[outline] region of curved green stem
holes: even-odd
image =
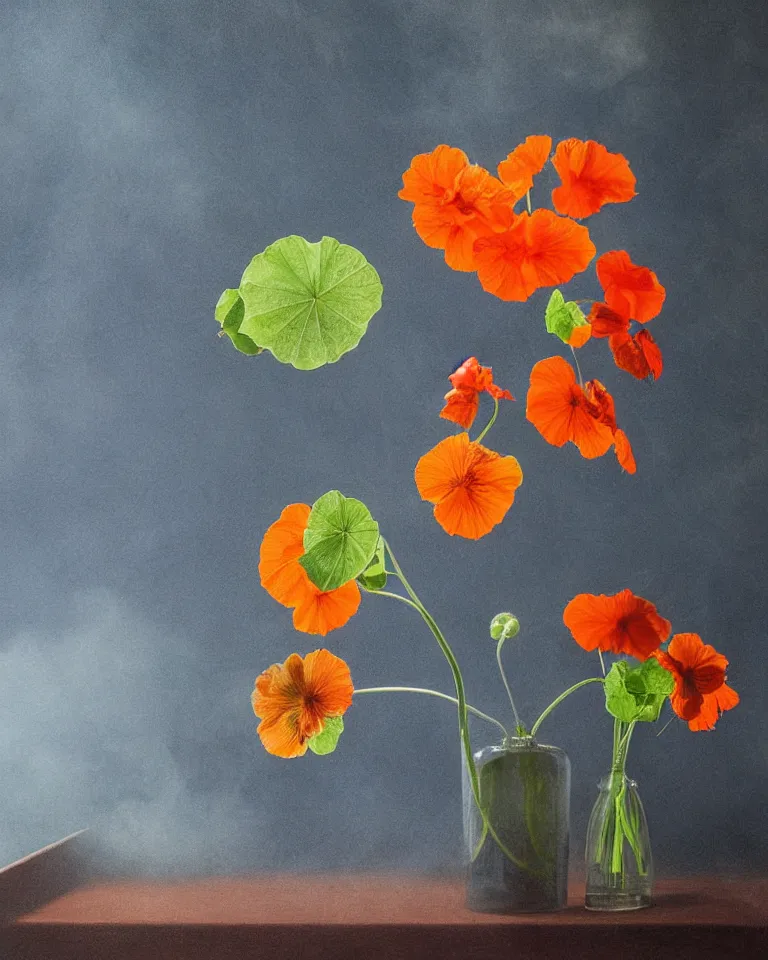
[[[359,694],[387,692],[407,692],[425,694],[443,699],[457,705],[459,700],[451,696],[428,688],[419,688],[403,686],[389,686],[385,687],[363,688],[354,690],[355,695]],[[505,737],[509,737],[509,733],[501,722],[468,704],[466,704],[468,712],[497,726],[501,730]]]
[[[499,403],[498,399],[494,397],[494,410],[490,419],[486,426],[478,436],[474,442],[479,444],[494,424],[499,412]]]
[[[565,691],[552,702],[541,714],[534,724],[531,730],[531,736],[535,736],[540,726],[546,717],[565,699],[572,693],[578,689],[588,684],[596,682],[605,683],[603,678],[598,677],[596,678],[589,678],[576,683]]]
[[[516,726],[516,732],[520,735],[525,735],[523,726],[520,720],[506,675],[501,659],[501,653],[502,647],[507,637],[502,636],[498,642],[496,650],[496,658],[499,669],[512,709]]]
[[[481,802],[478,773],[473,758],[468,722],[468,713],[463,681],[459,666],[451,648],[434,619],[421,602],[418,596],[410,585],[388,543],[385,539],[384,546],[389,556],[395,571],[415,607],[429,627],[448,662],[452,673],[457,696],[460,734],[473,798],[483,821],[484,828],[480,843],[472,856],[473,860],[478,854],[484,841],[486,827],[504,854],[513,862],[519,866],[526,867],[507,848],[499,838],[484,809]],[[393,594],[396,599],[406,599]]]

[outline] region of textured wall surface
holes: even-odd
[[[0,361],[0,861],[5,862],[89,823],[104,832],[110,850],[148,872],[350,867],[452,869],[460,847],[459,753],[453,708],[427,698],[384,696],[356,700],[336,754],[284,762],[264,754],[248,700],[255,676],[269,664],[322,644],[291,629],[291,616],[259,587],[256,568],[262,533],[289,501],[311,502],[332,486],[366,501],[461,659],[471,702],[507,717],[486,623],[500,609],[514,609],[524,627],[507,661],[522,713],[529,721],[566,686],[596,672],[597,659],[580,651],[562,624],[562,607],[577,592],[612,593],[626,586],[654,601],[677,631],[696,631],[730,658],[729,680],[743,699],[710,733],[691,733],[683,723],[636,732],[628,765],[645,801],[660,870],[766,869],[768,845],[761,807],[768,784],[765,713],[766,363],[765,285],[766,15],[762,3],[482,0],[474,4],[392,0],[174,0],[19,2],[0,14],[2,298]],[[599,252],[621,246],[655,269],[667,289],[666,306],[651,328],[666,357],[662,379],[650,386],[616,370],[606,349],[585,349],[590,374],[608,383],[638,459],[637,476],[623,475],[610,455],[593,462],[546,444],[524,417],[528,373],[538,359],[561,351],[542,326],[547,290],[518,305],[485,295],[473,275],[454,273],[416,237],[398,191],[411,157],[446,141],[491,169],[530,132],[595,139],[628,156],[639,183],[633,203],[608,206],[588,223]],[[217,336],[212,307],[254,254],[287,233],[334,236],[361,249],[383,277],[384,303],[359,348],[329,367],[303,374],[266,356],[246,359]],[[518,457],[526,477],[505,523],[478,543],[447,537],[419,498],[411,477],[418,457],[451,430],[437,415],[450,370],[470,353],[493,365],[497,380],[516,395],[492,433],[493,447]],[[349,662],[356,685],[410,684],[452,691],[448,668],[422,622],[406,607],[367,596],[357,616],[324,643]],[[573,838],[578,861],[597,781],[610,763],[611,725],[592,686],[554,713],[541,736],[567,749],[573,764]],[[556,181],[550,167],[533,199],[545,204]],[[591,269],[567,289],[596,296]]]

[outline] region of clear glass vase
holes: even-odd
[[[647,822],[636,783],[619,770],[602,779],[598,785],[599,794],[589,820],[586,844],[586,882],[585,903],[586,909],[604,911],[621,911],[638,909],[650,906],[653,880],[653,864]]]
[[[470,909],[478,912],[519,913],[554,911],[565,907],[567,899],[570,783],[570,765],[567,755],[559,748],[537,743],[532,737],[508,738],[502,745],[489,746],[474,754],[482,802],[490,829],[485,826],[473,796],[466,761],[463,768],[463,800],[465,846],[468,859],[466,902]]]

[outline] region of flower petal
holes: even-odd
[[[538,209],[530,216],[525,212],[519,215],[509,229],[480,238],[473,244],[477,272],[482,288],[504,300],[525,301],[537,288],[567,283],[577,273],[585,270],[596,252],[587,229],[569,219],[556,216],[553,212],[545,209]]]
[[[596,262],[596,273],[604,291],[604,299],[607,307],[623,316],[631,318],[640,323],[644,323],[654,318],[660,313],[667,293],[652,270],[646,267],[634,264],[626,250],[615,250],[604,253]]]
[[[591,140],[585,141],[572,138],[558,143],[553,159],[553,164],[561,179],[561,185],[552,192],[553,204],[558,213],[577,218],[582,218],[598,212],[604,204],[629,201],[636,195],[635,190],[636,181],[623,154],[611,153],[601,144]]]
[[[527,136],[525,141],[508,154],[507,158],[498,165],[497,171],[500,180],[513,191],[516,199],[522,198],[531,188],[533,184],[533,177],[542,170],[549,156],[552,145],[551,137],[544,135]]]
[[[346,624],[358,610],[361,598],[360,591],[356,581],[352,580],[333,590],[322,592],[307,578],[308,590],[294,608],[293,621],[294,628],[302,632],[324,636],[329,632]]]
[[[479,407],[479,395],[476,391],[469,389],[453,389],[446,394],[444,398],[446,402],[440,413],[440,417],[458,424],[467,430],[472,426]]]
[[[429,203],[442,200],[446,191],[452,189],[457,176],[470,163],[467,155],[461,149],[441,144],[431,152],[417,155],[412,159],[410,167],[403,175],[403,187],[398,194],[401,199],[417,203]]]
[[[263,538],[260,550],[259,572],[261,584],[274,599],[285,606],[292,607],[305,593],[308,576],[297,560],[304,553],[303,538],[311,508],[305,504],[292,504],[284,508],[279,519],[268,528]]]
[[[617,429],[614,435],[615,454],[620,465],[628,474],[636,474],[636,462],[630,442],[625,433],[621,429]]]
[[[579,594],[567,604],[562,618],[578,644],[585,650],[599,649],[603,651],[629,655],[643,661],[656,652],[669,634],[671,627],[669,621],[659,615],[652,603],[626,589],[612,596],[603,595]]]

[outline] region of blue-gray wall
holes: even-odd
[[[111,850],[151,871],[358,867],[451,869],[459,851],[459,756],[453,709],[434,700],[361,697],[334,756],[282,762],[263,753],[248,700],[255,676],[270,663],[321,644],[292,630],[290,616],[258,586],[256,566],[261,535],[287,502],[309,502],[334,485],[368,503],[461,658],[471,700],[495,714],[506,710],[486,623],[498,609],[514,609],[524,626],[508,664],[523,714],[529,720],[565,686],[596,671],[597,659],[580,652],[561,623],[563,606],[576,592],[613,592],[626,586],[653,600],[678,631],[696,631],[730,658],[729,680],[743,700],[711,733],[694,734],[675,721],[658,740],[647,727],[635,735],[628,768],[641,785],[660,869],[753,870],[768,865],[768,842],[761,812],[768,778],[765,717],[766,229],[766,80],[763,3],[497,0],[469,3],[336,0],[20,3],[0,14],[2,309],[0,356],[0,861],[4,862],[87,824],[101,828]],[[528,373],[536,360],[559,351],[541,322],[548,291],[510,305],[483,293],[474,276],[451,272],[416,236],[398,190],[411,156],[447,141],[490,169],[529,133],[595,138],[630,158],[639,196],[588,221],[599,251],[622,246],[657,271],[669,297],[652,330],[666,357],[662,379],[647,386],[616,370],[603,344],[583,351],[589,374],[608,383],[639,462],[636,477],[623,476],[611,455],[592,463],[546,444],[523,416]],[[287,233],[334,236],[361,249],[382,275],[385,302],[359,349],[330,367],[303,374],[265,357],[245,359],[217,337],[212,307],[253,254]],[[451,367],[470,353],[479,356],[516,395],[492,435],[494,447],[518,457],[526,479],[504,524],[479,543],[447,538],[416,493],[411,474],[417,458],[451,429],[436,416]],[[356,618],[324,642],[350,663],[357,686],[414,683],[450,691],[450,674],[428,632],[406,607],[366,597]],[[597,781],[609,763],[611,727],[593,687],[568,702],[542,732],[573,758],[573,840],[578,857]],[[591,270],[568,287],[586,297],[597,288]],[[550,171],[534,198],[544,204],[555,181]]]

